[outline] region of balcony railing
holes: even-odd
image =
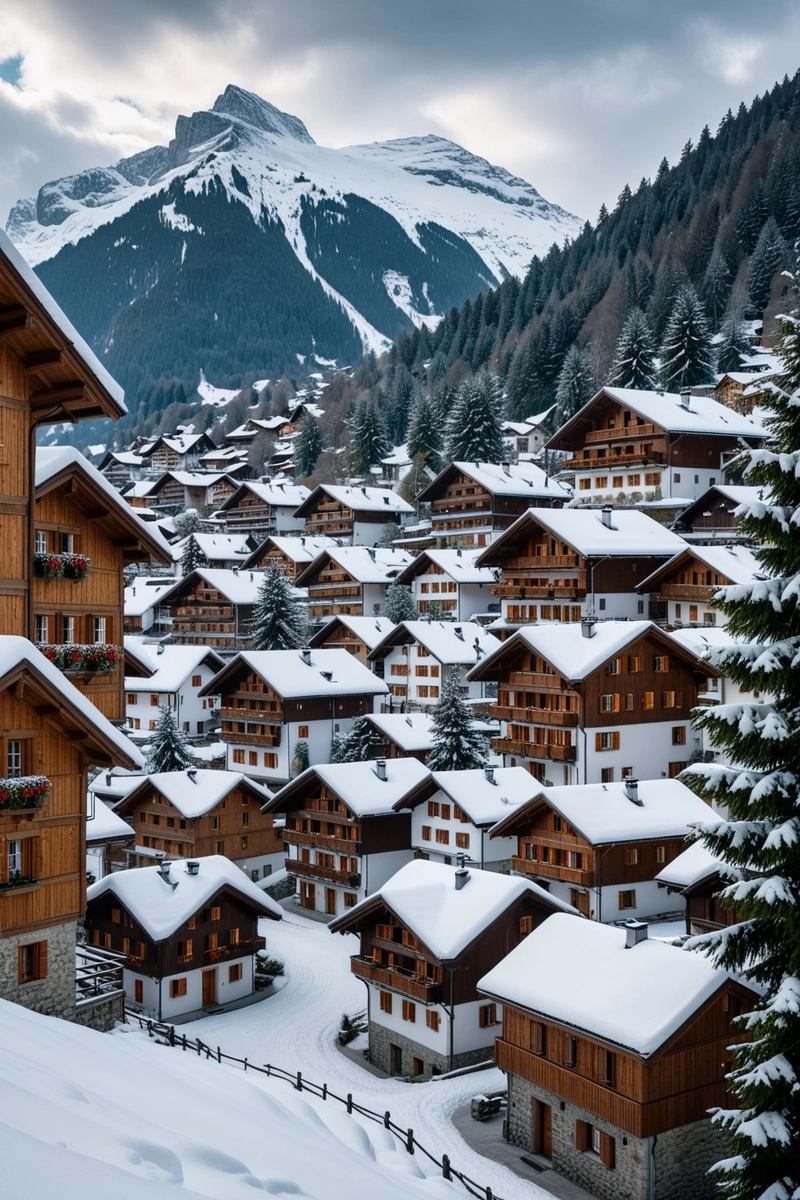
[[[0,812],[11,811],[22,813],[35,811],[40,809],[44,806],[52,786],[48,778],[39,774],[35,776],[24,776],[0,779]]]
[[[579,723],[579,714],[575,712],[535,709],[524,707],[512,707],[493,704],[490,708],[490,716],[496,719],[511,721],[531,722],[566,727],[577,727]]]
[[[83,579],[90,573],[92,566],[92,560],[87,556],[74,553],[51,554],[44,552],[34,553],[33,563],[34,575],[47,581],[62,578],[77,582]]]
[[[300,860],[287,857],[285,861],[287,871],[302,877],[314,880],[318,879],[334,883],[351,888],[359,888],[362,875],[338,870],[317,864],[305,863]]]
[[[673,583],[665,583],[659,590],[658,596],[662,601],[672,599],[679,601],[694,601],[709,602],[716,588],[725,585],[705,584],[701,585]]]
[[[562,463],[562,469],[573,470],[580,470],[608,468],[610,475],[615,468],[650,463],[661,465],[666,463],[666,455],[660,451],[650,451],[646,453],[641,448],[629,454],[600,455],[593,452],[586,456],[569,458]]]
[[[512,599],[558,599],[577,600],[586,596],[586,583],[567,586],[545,585],[533,585],[526,583],[505,583],[492,586],[491,595]]]
[[[68,675],[90,675],[107,674],[116,670],[122,656],[119,646],[99,643],[95,644],[79,644],[75,643],[57,644],[37,643],[37,648],[60,670]]]
[[[373,959],[365,956],[356,955],[351,957],[351,972],[357,976],[381,987],[399,992],[424,1004],[435,1004],[440,1002],[442,994],[442,983],[429,980],[408,971],[375,963]]]
[[[543,878],[557,880],[586,887],[594,887],[594,871],[523,858],[518,856],[512,856],[512,871]]]
[[[336,853],[358,855],[360,851],[360,842],[337,837],[321,832],[308,832],[295,830],[285,827],[283,840],[287,844],[301,845],[320,848],[322,850]]]
[[[519,755],[523,757],[557,761],[576,762],[576,747],[572,746],[546,745],[509,738],[496,738],[491,740],[495,752]]]
[[[662,430],[651,424],[645,423],[614,428],[594,430],[586,433],[584,439],[588,443],[600,443],[608,441],[615,441],[624,440],[629,442],[634,439],[647,436],[654,436],[658,434],[662,434]]]

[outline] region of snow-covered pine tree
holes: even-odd
[[[677,392],[684,388],[712,382],[714,365],[709,325],[701,302],[694,287],[686,285],[677,292],[667,324],[661,351],[661,372],[663,386],[670,391]]]
[[[339,756],[336,761],[345,762],[365,761],[373,757],[376,751],[383,747],[383,740],[375,728],[369,723],[365,717],[358,717],[354,721],[350,731],[342,738],[338,748]]]
[[[449,671],[443,680],[440,700],[431,713],[433,747],[427,764],[431,770],[463,770],[483,767],[489,759],[489,743],[486,737],[472,727],[472,715],[462,696],[459,670],[455,668]]]
[[[642,310],[637,307],[631,310],[625,320],[616,347],[614,361],[611,368],[608,381],[610,386],[647,390],[653,389],[656,382],[656,371],[654,359],[655,349],[654,340],[648,319]]]
[[[191,763],[186,737],[178,727],[174,713],[167,707],[160,707],[154,735],[147,750],[147,765],[149,774],[187,770]]]
[[[370,395],[359,402],[352,419],[348,422],[350,429],[350,444],[354,470],[362,474],[368,472],[370,467],[379,463],[390,451],[378,399]]]
[[[757,317],[762,314],[769,300],[773,276],[781,269],[787,254],[787,248],[774,217],[769,215],[761,230],[749,263],[747,277],[747,291],[750,316]]]
[[[304,739],[300,739],[295,744],[293,754],[293,760],[292,765],[295,775],[299,775],[309,767],[310,763],[308,742]]]
[[[449,420],[447,455],[449,461],[461,461],[498,463],[502,461],[505,455],[501,426],[502,399],[497,378],[486,370],[465,380],[459,386]]]
[[[181,557],[181,570],[183,575],[187,575],[192,571],[209,565],[208,559],[197,541],[194,533],[192,531],[185,543]]]
[[[729,298],[732,284],[731,273],[726,261],[719,251],[714,251],[704,273],[702,289],[704,303],[713,329],[718,329]]]
[[[322,452],[325,444],[322,435],[319,422],[312,414],[306,413],[294,445],[295,472],[300,479],[311,475]]]
[[[418,618],[418,615],[410,586],[391,582],[387,589],[384,607],[384,615],[390,620],[397,624],[405,620],[413,620]]]
[[[411,415],[407,437],[407,452],[412,459],[422,456],[429,467],[436,473],[441,469],[441,456],[443,445],[441,425],[434,405],[428,392],[424,390],[419,393]]]
[[[740,312],[733,312],[723,322],[720,333],[720,340],[717,346],[717,373],[723,373],[741,370],[742,358],[750,352],[750,344]]]
[[[178,540],[182,540],[200,529],[200,518],[199,514],[195,508],[190,507],[175,515],[173,519],[173,526]]]
[[[722,906],[736,910],[738,923],[691,940],[688,946],[708,954],[719,966],[743,974],[762,991],[753,1012],[738,1019],[752,1039],[736,1048],[730,1087],[741,1108],[717,1111],[712,1119],[731,1133],[734,1154],[716,1165],[720,1194],[730,1200],[788,1200],[800,1196],[800,827],[800,671],[800,541],[796,533],[800,506],[800,322],[787,318],[778,349],[786,371],[770,401],[771,448],[749,452],[747,483],[763,487],[764,500],[750,505],[740,524],[755,541],[763,580],[719,589],[714,602],[728,617],[727,633],[740,644],[711,652],[709,659],[748,694],[761,699],[702,710],[696,723],[736,767],[696,763],[686,777],[705,798],[719,803],[725,815],[710,817],[699,830],[701,841],[723,864],[723,875],[732,881],[720,893]]]
[[[567,353],[556,383],[556,421],[559,426],[563,425],[589,401],[596,390],[593,354],[590,349],[573,344]]]
[[[303,645],[306,635],[306,612],[292,594],[292,586],[288,579],[277,570],[273,569],[265,573],[253,611],[253,630],[251,644],[252,650],[274,650],[297,649]]]

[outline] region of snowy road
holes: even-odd
[[[285,962],[286,976],[283,988],[260,1004],[182,1026],[180,1030],[228,1053],[259,1063],[268,1062],[292,1072],[301,1071],[310,1081],[325,1083],[340,1096],[351,1092],[356,1102],[377,1112],[391,1111],[392,1120],[404,1128],[413,1128],[420,1141],[435,1155],[449,1154],[453,1166],[483,1185],[489,1185],[502,1200],[552,1200],[551,1195],[471,1149],[451,1124],[450,1114],[477,1093],[504,1088],[505,1078],[499,1071],[485,1072],[445,1081],[414,1084],[376,1077],[346,1056],[335,1045],[342,1013],[363,1010],[367,1001],[365,985],[350,974],[349,955],[358,951],[358,939],[351,935],[332,935],[324,924],[308,920],[291,908],[280,923],[264,921],[260,931],[267,938],[267,951]],[[418,1165],[430,1173],[424,1157],[417,1156]]]

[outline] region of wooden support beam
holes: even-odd
[[[100,508],[96,508],[85,510],[85,516],[90,519],[101,519],[109,517],[109,510],[105,508]]]
[[[83,382],[75,381],[53,388],[35,392],[31,398],[31,407],[34,411],[54,405],[59,405],[67,411],[76,404],[80,405],[86,402],[86,388]]]
[[[23,370],[26,375],[34,375],[50,367],[60,365],[63,357],[63,352],[60,348],[30,353],[23,358]]]
[[[33,317],[21,306],[14,306],[0,310],[0,337],[31,327],[33,323]]]

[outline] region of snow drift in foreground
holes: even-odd
[[[156,1200],[177,1195],[176,1184],[186,1196],[251,1200],[255,1190],[274,1196],[299,1196],[311,1200],[349,1200],[358,1195],[374,1200],[453,1200],[454,1186],[438,1178],[424,1179],[414,1161],[380,1125],[367,1131],[338,1106],[296,1094],[286,1083],[244,1073],[156,1043],[137,1031],[105,1035],[34,1013],[0,1000],[0,1147],[3,1200],[24,1200],[48,1196],[63,1200],[83,1200],[87,1195],[122,1200]]]

